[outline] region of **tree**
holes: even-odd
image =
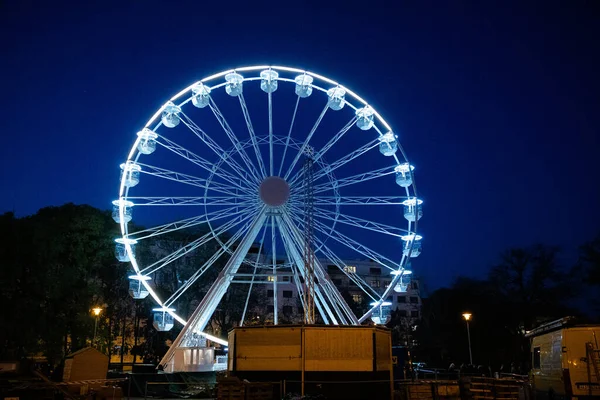
[[[490,272],[488,279],[482,281],[461,277],[450,287],[437,290],[424,300],[421,320],[414,336],[420,346],[412,352],[419,359],[438,366],[446,367],[451,363],[460,364],[468,361],[468,347],[465,322],[462,318],[462,312],[469,311],[473,316],[470,322],[472,351],[475,363],[491,365],[494,369],[514,363],[525,371],[529,352],[529,342],[524,336],[524,332],[543,322],[574,313],[567,305],[573,293],[572,285],[564,268],[557,263],[558,248],[538,245],[530,248],[510,249],[501,254],[500,261]]]
[[[600,234],[593,240],[580,247],[580,253],[579,262],[583,269],[585,278],[588,284],[596,286],[600,286]]]
[[[47,207],[28,217],[16,219],[12,214],[5,214],[0,225],[2,238],[8,245],[1,255],[7,264],[0,277],[5,284],[0,291],[0,300],[14,311],[3,320],[6,328],[2,330],[4,350],[9,353],[22,355],[42,350],[51,363],[60,360],[66,351],[84,346],[93,329],[93,319],[88,315],[94,300],[104,301],[98,277],[115,267],[112,238],[118,233],[109,213],[84,205],[67,204],[60,207]]]
[[[557,261],[558,247],[536,245],[530,248],[521,248],[509,249],[502,254],[500,263],[491,269],[490,276],[490,281],[494,287],[494,291],[503,297],[506,303],[519,318],[518,322],[522,330],[530,330],[542,321],[563,316],[571,311],[565,304],[573,295],[573,286],[565,267],[559,265]]]

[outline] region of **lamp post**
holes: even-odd
[[[96,341],[97,331],[99,316],[101,313],[103,309],[99,307],[94,307],[92,310],[93,315],[95,315],[95,324],[94,331],[93,342],[92,343],[95,348],[96,346]]]
[[[473,360],[472,355],[471,344],[470,333],[469,322],[472,316],[472,314],[465,311],[462,315],[466,322],[468,340],[469,352],[470,361],[470,365],[473,365]]]

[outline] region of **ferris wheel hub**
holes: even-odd
[[[259,190],[259,194],[262,201],[267,205],[273,207],[279,207],[286,203],[290,194],[290,188],[286,180],[278,176],[271,176],[264,179],[260,185]]]

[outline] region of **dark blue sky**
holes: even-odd
[[[600,233],[600,100],[599,60],[600,8],[591,1],[549,2],[378,1],[360,2],[256,2],[178,2],[148,1],[63,2],[5,1],[0,5],[2,111],[0,159],[0,211],[15,210],[18,215],[27,215],[44,206],[75,202],[106,208],[117,193],[118,163],[123,160],[136,132],[164,100],[193,81],[215,72],[240,65],[273,64],[297,66],[333,77],[367,98],[396,129],[411,161],[418,168],[417,185],[426,206],[420,230],[426,238],[425,251],[413,265],[430,289],[449,284],[458,274],[482,277],[506,247],[529,245],[538,242],[561,245],[570,262],[578,245]]]

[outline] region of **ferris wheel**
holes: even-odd
[[[249,293],[266,282],[273,298],[273,324],[278,324],[278,285],[294,287],[304,308],[308,307],[302,297],[309,282],[314,285],[314,311],[323,323],[357,325],[370,318],[377,323],[384,323],[388,315],[386,298],[394,291],[406,291],[409,259],[421,253],[421,236],[417,235],[417,224],[422,215],[422,200],[417,197],[413,166],[408,162],[397,133],[370,104],[346,87],[326,77],[308,71],[280,66],[253,66],[224,71],[205,78],[180,91],[155,112],[137,136],[121,169],[118,199],[113,202],[113,217],[120,226],[121,236],[116,239],[116,258],[131,265],[130,293],[136,300],[150,296],[156,304],[153,323],[157,330],[171,330],[176,320],[185,326],[175,343],[181,345],[199,335],[225,345],[227,341],[204,332],[215,310],[232,284],[246,284]],[[369,301],[367,309],[357,315],[329,276],[333,266],[346,276],[354,290],[360,290]],[[386,290],[375,290],[350,265],[355,259],[367,259],[381,267],[391,278]],[[187,276],[175,276],[174,284],[157,287],[158,274],[210,244],[214,245],[208,254],[186,265]],[[179,312],[189,306],[191,292],[195,309]],[[165,239],[191,230],[195,233],[176,236],[178,240]],[[217,268],[210,281],[202,280]],[[203,282],[206,290],[193,289]]]

